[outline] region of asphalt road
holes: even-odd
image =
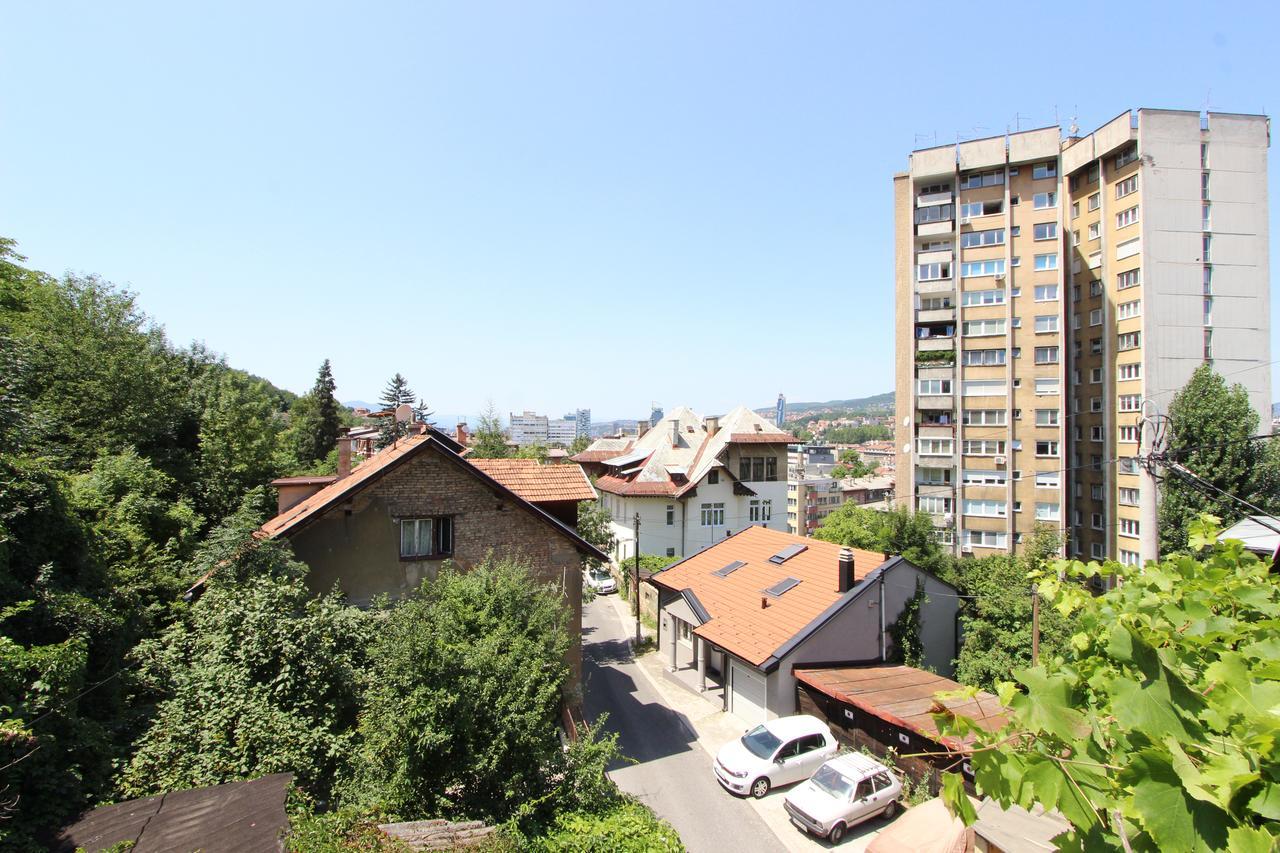
[[[631,656],[627,631],[612,606],[600,597],[584,607],[583,624],[585,711],[592,720],[608,712],[607,729],[620,733],[621,752],[635,763],[620,763],[610,768],[610,776],[621,789],[638,797],[660,816],[672,824],[691,853],[727,851],[742,853],[785,851],[771,830],[747,803],[724,791],[712,775],[711,758],[699,744],[683,716],[667,708]]]

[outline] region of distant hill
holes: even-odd
[[[342,405],[350,409],[363,408],[373,411],[382,408],[377,404],[371,403],[361,400],[350,400],[342,403]]]
[[[822,402],[787,402],[785,410],[789,413],[797,413],[801,414],[815,411],[834,410],[852,411],[871,410],[882,410],[892,412],[895,398],[894,391],[863,398],[836,400]],[[774,407],[770,406],[755,410],[762,414],[768,414],[774,412]]]

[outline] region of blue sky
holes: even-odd
[[[1280,16],[1272,4],[1073,4],[1071,14],[1036,12],[1026,4],[911,6],[838,2],[60,4],[7,2],[0,65],[0,227],[38,269],[93,272],[131,289],[178,344],[201,338],[233,363],[301,393],[324,357],[332,358],[341,397],[372,399],[398,369],[438,412],[475,414],[491,399],[503,411],[533,408],[554,414],[586,405],[600,418],[645,415],[650,400],[708,411],[770,403],[780,389],[793,401],[860,396],[892,389],[892,177],[913,147],[1076,119],[1085,132],[1137,105],[1259,113],[1280,101],[1273,40]],[[966,88],[948,66],[960,55],[989,68],[987,88]],[[1133,49],[1123,68],[1081,64],[1111,55],[1120,37]],[[1280,206],[1274,160],[1270,188],[1273,234]],[[1273,304],[1273,357],[1280,357],[1280,304]],[[1004,73],[1042,62],[1043,76]],[[1090,27],[1106,37],[1086,49]]]

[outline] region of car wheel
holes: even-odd
[[[898,804],[896,801],[891,801],[885,808],[882,813],[882,817],[887,820],[892,818],[896,815]]]
[[[833,844],[838,844],[844,839],[846,832],[846,825],[842,822],[837,822],[831,829],[828,835],[829,842]]]
[[[769,779],[765,777],[760,777],[753,782],[750,789],[751,795],[757,799],[761,799],[767,795],[771,786]]]

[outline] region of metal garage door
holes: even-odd
[[[731,675],[731,697],[730,712],[745,722],[753,725],[764,722],[766,718],[766,682],[764,677],[756,671],[733,660],[730,667]]]

